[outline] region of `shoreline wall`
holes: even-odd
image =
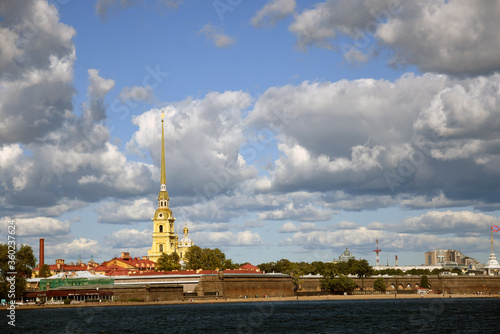
[[[484,293],[490,293],[498,294],[500,291],[500,276],[461,276],[427,275],[430,288],[436,291],[447,292],[451,291],[454,293],[466,293],[470,294],[479,292]],[[383,277],[388,292],[396,291],[399,293],[413,293],[420,284],[421,276],[394,276],[392,277]],[[314,276],[308,277],[306,276],[302,278],[302,284],[297,292],[305,294],[321,292],[321,277]],[[369,292],[373,291],[373,285],[378,276],[366,278],[352,278],[359,287],[364,287],[365,291]]]

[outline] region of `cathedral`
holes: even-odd
[[[153,221],[153,240],[151,249],[148,252],[148,258],[153,261],[156,262],[160,256],[164,253],[169,255],[175,252],[180,256],[181,263],[185,261],[186,253],[193,244],[193,242],[189,239],[187,226],[184,227],[183,232],[183,237],[179,243],[177,234],[175,232],[175,219],[169,207],[169,195],[166,188],[165,156],[164,143],[164,128],[163,124],[164,120],[164,113],[161,117],[162,126],[161,151],[161,180],[160,191],[158,197],[158,207],[152,219]]]

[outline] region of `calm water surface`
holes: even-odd
[[[390,300],[354,300],[266,302],[214,304],[196,304],[188,303],[180,305],[125,307],[108,307],[56,309],[16,310],[16,328],[7,325],[6,312],[0,312],[3,318],[0,324],[0,333],[389,333],[500,333],[500,299],[426,299]]]

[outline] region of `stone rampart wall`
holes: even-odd
[[[181,285],[175,286],[153,286],[143,285],[145,286],[124,287],[109,289],[113,292],[115,301],[128,301],[131,299],[138,299],[142,300],[146,302],[155,301],[167,301],[182,300],[184,299],[183,292],[183,288]]]
[[[217,295],[226,298],[237,298],[246,296],[251,297],[259,296],[260,297],[267,295],[271,297],[286,296],[294,296],[292,280],[289,276],[274,277],[272,276],[266,277],[262,275],[255,275],[235,276],[225,275],[223,276],[203,276],[200,280],[199,287],[197,287],[198,296],[213,296]]]
[[[429,275],[428,280],[431,289],[438,291],[447,292],[451,291],[454,293],[474,293],[478,292],[487,293],[491,292],[497,294],[500,290],[500,276],[459,276],[443,275],[439,276]],[[420,286],[421,276],[395,276],[393,277],[383,277],[387,291],[392,292],[398,291],[403,293],[413,291]],[[312,293],[321,291],[321,277],[303,277],[299,292],[306,293]],[[378,277],[365,278],[364,279],[354,278],[353,279],[359,287],[364,287],[364,291],[373,291],[373,284]]]

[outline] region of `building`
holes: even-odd
[[[339,256],[338,261],[341,262],[347,262],[352,259],[354,260],[355,258],[348,249],[346,245],[346,250]]]
[[[177,253],[182,261],[185,261],[186,252],[194,243],[189,239],[187,226],[184,229],[184,237],[181,241],[181,245],[179,245],[178,237],[175,231],[175,219],[171,210],[169,207],[169,195],[166,188],[165,150],[164,149],[164,113],[161,118],[162,129],[161,146],[161,178],[160,191],[158,197],[158,207],[152,219],[153,221],[153,236],[152,246],[148,253],[148,259],[156,263],[160,256],[165,253],[169,255],[173,253]]]
[[[433,251],[425,252],[425,266],[440,266],[444,268],[458,267],[462,267],[470,269],[475,269],[481,267],[481,264],[475,259],[469,257],[457,250],[449,249],[437,249]]]
[[[80,258],[76,263],[70,262],[72,263],[67,264],[64,259],[56,259],[54,264],[48,265],[49,272],[48,274],[49,276],[56,275],[62,273],[66,273],[85,270],[91,270],[96,268],[98,264],[94,262],[93,258],[85,264]],[[38,277],[40,272],[40,265],[32,270],[32,277]],[[42,263],[42,257],[40,257],[39,263]]]
[[[126,275],[140,271],[154,271],[155,269],[156,263],[150,260],[145,257],[141,258],[134,257],[130,257],[129,252],[122,252],[120,258],[116,257],[108,261],[103,262],[101,265],[97,266],[94,270],[96,274],[111,276]]]

